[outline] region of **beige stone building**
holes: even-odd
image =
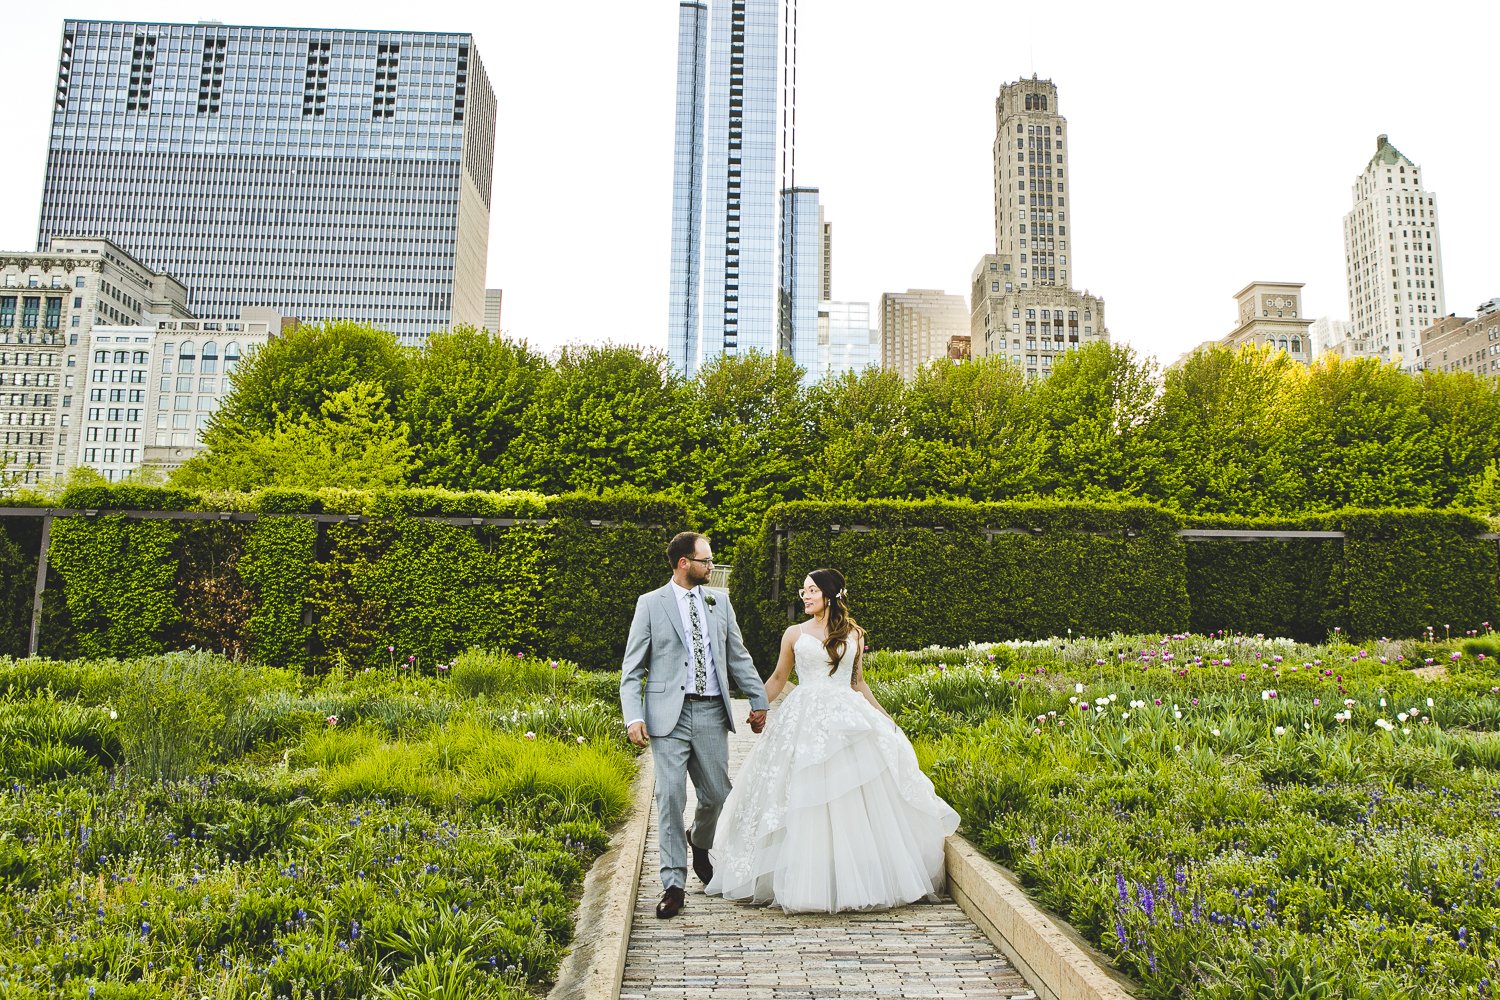
[[[0,254],[0,460],[6,480],[30,486],[58,479],[75,464],[90,393],[98,392],[102,406],[122,411],[145,408],[146,384],[127,377],[91,386],[89,379],[90,339],[95,328],[107,324],[140,324],[150,317],[187,317],[188,291],[172,277],[152,270],[108,240],[56,237],[49,251]]]
[[[1434,194],[1423,187],[1420,168],[1380,134],[1376,151],[1353,186],[1353,207],[1344,219],[1346,267],[1353,341],[1361,347],[1356,353],[1415,368],[1417,348],[1421,346],[1420,332],[1446,315],[1437,211]]]
[[[996,136],[993,148],[995,252],[982,258],[972,274],[969,324],[972,356],[1000,355],[1023,367],[1030,377],[1049,375],[1058,356],[1092,342],[1109,342],[1102,298],[1074,288],[1076,269],[1071,259],[1068,208],[1068,125],[1058,110],[1057,88],[1051,81],[1034,78],[1003,85],[996,101]]]
[[[1238,314],[1238,326],[1218,342],[1232,350],[1248,345],[1263,346],[1288,353],[1295,361],[1310,366],[1314,357],[1314,345],[1310,330],[1312,321],[1302,316],[1301,299],[1302,283],[1257,281],[1251,283],[1235,295]]]
[[[263,307],[243,309],[237,319],[161,319],[150,325],[97,327],[88,337],[87,404],[79,429],[75,463],[91,467],[113,482],[147,466],[170,473],[200,450],[202,432],[230,389],[230,376],[249,352],[294,323],[274,311]],[[125,406],[119,406],[112,387],[118,383],[131,386]]]
[[[1422,344],[1416,368],[1447,372],[1465,371],[1480,375],[1500,375],[1500,297],[1480,305],[1475,318],[1448,316],[1421,332]]]
[[[968,333],[969,315],[962,296],[948,294],[940,290],[910,289],[904,293],[883,293],[881,300],[880,334],[882,367],[898,371],[904,379],[911,380],[921,366],[931,360],[948,356],[950,338]]]

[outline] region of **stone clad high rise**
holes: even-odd
[[[1409,370],[1419,367],[1420,332],[1446,315],[1435,195],[1423,187],[1420,168],[1380,134],[1374,154],[1353,186],[1353,207],[1343,220],[1353,352],[1399,363]]]
[[[190,288],[192,310],[213,316],[246,307],[267,307],[302,320],[353,319],[389,329],[407,343],[420,343],[433,328],[483,321],[496,113],[495,96],[469,34],[66,20],[63,31],[38,236],[40,249],[60,235],[108,238],[151,267],[171,274]]]
[[[973,356],[1002,355],[1023,368],[1029,376],[1045,377],[1060,355],[1090,343],[1109,341],[1102,298],[1075,290],[1076,270],[1073,260],[1068,178],[1069,126],[1059,110],[1057,88],[1051,81],[1034,78],[1003,85],[996,101],[996,136],[993,148],[995,252],[982,257],[971,278],[970,336]]]
[[[782,272],[784,200],[795,190],[796,0],[712,0],[679,5],[678,57],[668,354],[675,367],[689,375],[714,355],[752,350],[774,353],[782,346],[782,296],[786,283]]]

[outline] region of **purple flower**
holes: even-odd
[[[1128,949],[1128,936],[1124,925],[1122,921],[1117,919],[1115,926],[1116,932],[1122,949]],[[92,996],[92,986],[90,992]]]
[[[1122,905],[1128,905],[1129,899],[1126,881],[1122,872],[1117,872],[1116,880],[1119,897]]]

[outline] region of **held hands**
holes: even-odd
[[[747,721],[751,729],[752,733],[758,734],[763,731],[766,723],[767,711],[763,709],[750,711]]]
[[[642,748],[646,747],[650,742],[644,722],[635,722],[628,729],[628,738],[631,743]]]

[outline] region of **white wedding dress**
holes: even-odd
[[[711,855],[715,873],[705,892],[730,899],[778,905],[788,912],[828,912],[894,907],[933,895],[944,887],[944,839],[958,827],[959,817],[936,793],[903,733],[850,685],[856,646],[852,638],[833,674],[822,642],[804,632],[793,643],[798,684],[770,714],[767,727],[742,764],[721,814]]]

